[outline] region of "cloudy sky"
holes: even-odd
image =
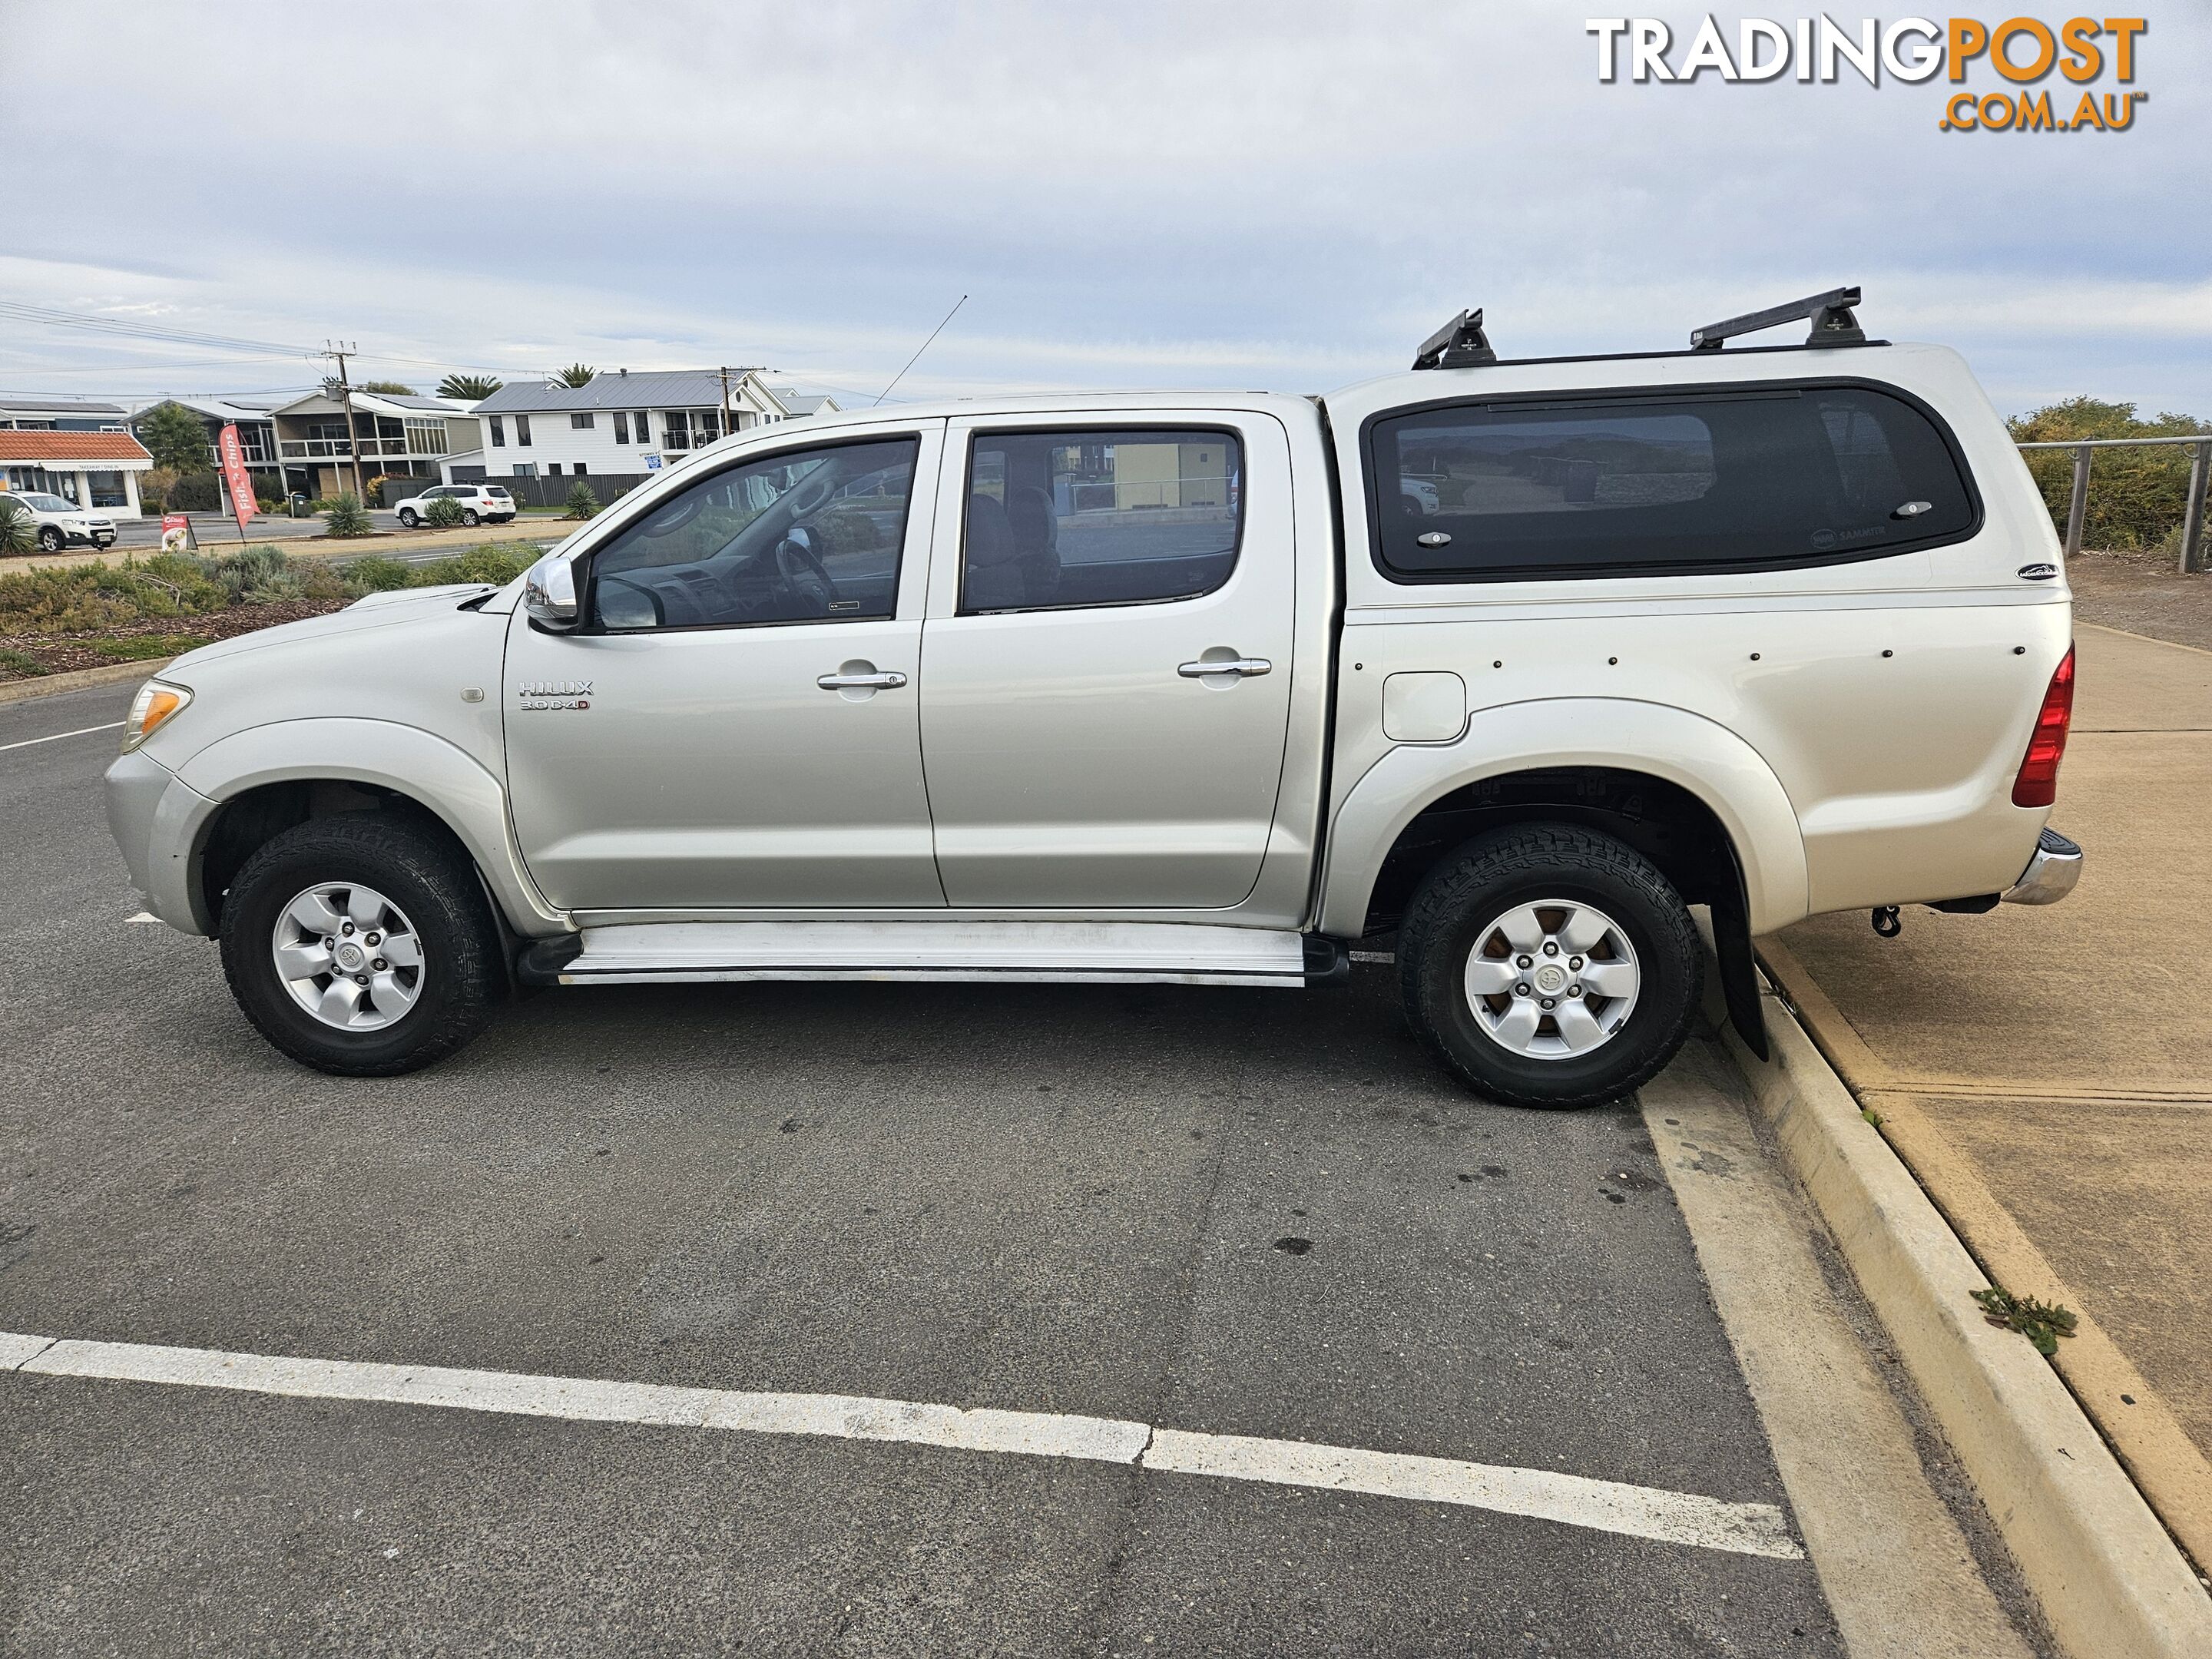
[[[961,294],[970,298],[896,395],[1091,386],[1216,386],[1312,392],[1404,366],[1413,344],[1462,306],[1480,304],[1506,356],[1669,348],[1700,321],[1849,282],[1863,285],[1869,330],[1960,345],[2008,412],[2081,391],[2212,416],[2212,216],[2205,208],[2212,102],[2212,4],[2148,0],[2134,88],[2151,94],[2123,134],[1941,132],[1947,83],[1831,84],[1601,84],[1587,7],[1542,0],[1115,0],[1115,3],[589,3],[585,0],[380,0],[374,6],[172,0],[0,0],[8,94],[0,103],[0,300],[276,347],[246,352],[0,319],[0,388],[131,395],[299,387],[323,369],[301,354],[333,336],[361,343],[359,374],[428,384],[453,365],[521,376],[580,359],[609,368],[765,363],[800,384],[872,398]],[[1646,4],[1686,42],[1705,12]]]

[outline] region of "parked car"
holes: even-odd
[[[514,518],[517,506],[505,487],[480,484],[438,485],[395,504],[399,523],[412,530],[425,517],[433,501],[442,498],[455,500],[462,507],[462,523],[471,527],[482,522],[505,523]]]
[[[395,1073],[450,1054],[484,1024],[509,986],[811,979],[1029,981],[1305,988],[1345,978],[1352,945],[1392,953],[1408,1020],[1446,1068],[1496,1100],[1562,1108],[1614,1099],[1654,1075],[1682,1042],[1708,969],[1691,907],[1708,911],[1721,990],[1747,1042],[1765,1045],[1750,942],[1815,912],[1865,909],[1888,932],[1903,904],[1967,912],[2063,896],[2082,855],[2047,826],[2071,705],[2070,602],[2049,515],[1999,416],[1954,351],[1863,339],[1834,295],[1765,316],[1814,319],[1804,346],[1498,362],[1470,313],[1422,349],[1416,367],[1322,398],[1207,393],[986,400],[834,415],[745,435],[686,458],[576,532],[514,584],[380,592],[344,611],[192,651],[145,687],[108,780],[110,823],[149,909],[179,930],[216,938],[240,1007],[280,1050],[334,1073]],[[1413,471],[1450,480],[1434,514],[1398,507]]]
[[[38,491],[9,490],[3,498],[26,509],[37,526],[34,532],[40,550],[57,553],[70,544],[87,544],[104,550],[116,540],[117,528],[114,520],[102,513],[83,508],[58,495]]]
[[[1401,477],[1398,483],[1404,509],[1427,516],[1440,511],[1440,501],[1437,486],[1433,481],[1426,478]]]

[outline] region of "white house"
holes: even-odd
[[[486,477],[633,475],[656,470],[666,458],[711,443],[724,434],[836,408],[832,399],[802,397],[769,386],[756,369],[638,371],[600,371],[586,386],[571,387],[538,381],[509,384],[472,407],[481,429],[482,457],[455,457],[448,472],[448,482],[481,481]]]
[[[136,517],[141,513],[137,477],[152,467],[151,455],[119,423],[114,429],[86,431],[18,424],[0,429],[0,482],[9,489],[58,495],[81,507],[106,509],[122,516]]]

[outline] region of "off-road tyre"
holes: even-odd
[[[1424,880],[1401,924],[1397,956],[1404,1009],[1412,1028],[1446,1067],[1474,1091],[1503,1104],[1550,1109],[1583,1109],[1619,1100],[1647,1082],[1670,1061],[1685,1040],[1701,994],[1705,965],[1703,947],[1683,901],[1665,877],[1644,857],[1612,836],[1574,825],[1534,824],[1513,827],[1472,840],[1441,860]],[[1499,920],[1521,906],[1547,899],[1572,900],[1598,907],[1629,937],[1641,976],[1636,1001],[1619,1030],[1587,1053],[1552,1059],[1518,1054],[1492,1038],[1478,1020],[1464,986],[1468,958]]]
[[[487,1025],[506,987],[500,937],[470,860],[441,826],[416,812],[349,812],[307,821],[275,836],[252,854],[235,878],[222,907],[221,947],[226,977],[241,1011],[272,1046],[300,1063],[337,1076],[382,1076],[404,1073],[429,1065],[462,1048]],[[319,883],[357,883],[374,888],[404,911],[422,942],[425,974],[416,1005],[382,1030],[354,1032],[325,1024],[293,999],[276,968],[271,940],[279,915],[295,896]]]

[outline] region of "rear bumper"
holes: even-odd
[[[2046,905],[2057,902],[2072,891],[2080,877],[2083,861],[2082,849],[2068,837],[2047,827],[2041,830],[2037,850],[2017,882],[2002,894],[2003,902],[2034,905]]]

